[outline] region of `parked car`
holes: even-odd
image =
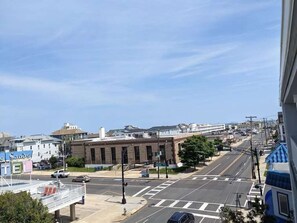
[[[90,182],[91,178],[89,176],[85,175],[80,175],[82,176],[77,176],[76,178],[72,179],[72,182]]]
[[[195,223],[195,219],[193,214],[192,213],[184,212],[175,212],[170,218],[167,222],[168,223]]]
[[[51,175],[52,178],[57,178],[55,177],[62,178],[67,178],[70,174],[70,173],[62,169],[63,170],[58,170],[56,171],[52,174]]]

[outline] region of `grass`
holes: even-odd
[[[95,168],[86,168],[82,167],[84,168],[74,167],[69,167],[68,166],[67,171],[72,172],[95,172]]]
[[[175,168],[168,168],[167,170],[169,175],[170,174],[176,174],[184,172],[188,172],[189,168],[187,167],[179,167]],[[154,174],[158,173],[157,168],[153,168],[155,169],[151,169],[148,171],[152,174]],[[164,168],[160,168],[160,174],[166,174],[166,169]]]

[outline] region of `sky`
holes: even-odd
[[[75,124],[86,132],[98,132],[99,128],[118,129],[130,124],[142,128],[163,125],[173,125],[181,123],[224,123],[246,121],[246,116],[255,115],[260,119],[265,117],[276,118],[279,107],[280,37],[281,21],[281,0],[265,1],[253,0],[249,1],[227,0],[214,1],[202,0],[153,0],[149,1],[129,0],[55,0],[15,1],[5,0],[0,3],[0,130],[15,136],[35,134],[48,134],[60,128],[67,122]]]

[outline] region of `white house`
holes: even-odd
[[[61,140],[56,138],[51,137],[46,135],[38,134],[39,135],[23,136],[19,138],[16,138],[13,140],[15,144],[17,152],[18,151],[31,150],[33,151],[32,160],[34,162],[39,162],[42,160],[47,160],[52,156],[58,157],[59,155],[59,148],[61,144]]]

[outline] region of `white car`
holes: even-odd
[[[66,170],[61,169],[63,170],[58,170],[56,171],[52,174],[51,175],[52,178],[58,178],[56,177],[61,178],[67,178],[68,177],[70,173],[65,171]]]

